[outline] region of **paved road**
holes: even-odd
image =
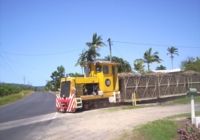
[[[30,96],[26,97],[26,98],[19,101],[13,104],[8,105],[0,108],[0,123],[5,122],[21,119],[35,116],[43,114],[48,114],[56,111],[55,108],[55,97],[53,94],[49,93],[41,93],[35,92],[37,93],[34,93]]]
[[[31,95],[26,97],[23,99],[9,105],[4,106],[0,108],[0,138],[1,140],[8,139],[12,140],[17,139],[23,139],[26,134],[31,133],[32,129],[36,127],[37,123],[35,124],[19,126],[22,124],[26,122],[29,123],[31,122],[30,119],[35,121],[42,118],[36,118],[39,116],[43,116],[55,113],[55,97],[53,94],[49,93],[44,93],[36,92]],[[38,125],[45,125],[42,123]],[[48,121],[44,123],[48,123]],[[18,124],[15,123],[18,122]]]

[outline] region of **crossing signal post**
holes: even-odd
[[[197,95],[197,89],[195,88],[189,88],[189,90],[187,94],[190,96],[191,96],[191,120],[192,124],[195,124],[195,110],[194,97],[195,96]]]

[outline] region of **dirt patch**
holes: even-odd
[[[116,139],[125,132],[127,132],[127,134],[139,125],[169,116],[190,112],[190,105],[175,105],[173,106],[164,106],[148,107],[136,109],[131,109],[112,111],[110,112],[105,109],[100,109],[96,110],[88,111],[72,114],[67,113],[61,117],[57,116],[57,119],[53,120],[48,126],[44,127],[43,131],[41,134],[41,139],[50,139],[48,140],[63,139],[86,140],[91,139],[100,140],[104,139],[105,140],[111,140]],[[200,108],[200,106],[197,107]]]

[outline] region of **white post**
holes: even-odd
[[[191,95],[191,120],[193,125],[195,122],[195,112],[194,99],[193,95]]]

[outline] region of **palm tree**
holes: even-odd
[[[104,42],[102,40],[101,36],[98,36],[97,33],[94,33],[92,39],[92,41],[91,42],[87,42],[86,45],[90,48],[97,48],[105,46]]]
[[[134,69],[138,72],[140,73],[144,73],[144,60],[142,59],[136,59],[133,64],[134,65]]]
[[[159,52],[156,52],[152,53],[152,48],[149,48],[144,54],[144,62],[147,63],[148,69],[149,72],[150,70],[150,64],[155,62],[160,63],[162,60],[159,58],[158,53]]]
[[[97,51],[98,48],[101,47],[105,46],[104,42],[102,40],[101,36],[98,36],[97,33],[94,33],[92,39],[92,41],[91,42],[87,42],[86,45],[89,47],[88,50],[83,50],[76,64],[77,65],[83,66],[84,64],[84,62],[90,61],[94,61],[98,55],[99,58],[100,54]]]
[[[76,64],[75,63],[76,66],[80,65],[82,68],[84,65],[84,63],[87,59],[87,51],[85,50],[83,50],[81,54],[80,54]]]
[[[178,49],[173,46],[170,47],[166,50],[168,51],[167,55],[170,55],[171,61],[171,65],[173,70],[173,63],[174,55],[180,55],[178,53]]]

